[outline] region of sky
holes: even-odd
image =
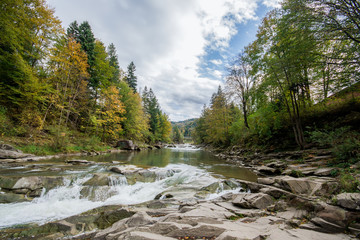
[[[135,65],[139,91],[145,87],[152,88],[162,109],[169,117],[171,121],[179,121],[199,117],[204,105],[209,103],[212,94],[217,91],[219,85],[224,86],[227,74],[227,67],[241,50],[255,39],[258,26],[266,13],[278,5],[279,0],[47,0],[48,5],[55,9],[55,14],[62,22],[63,27],[67,28],[71,22],[75,21],[79,22],[88,21],[96,38],[100,40],[107,46],[112,42],[116,46],[120,67],[125,71],[132,60]]]

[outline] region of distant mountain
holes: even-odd
[[[191,137],[191,133],[192,131],[196,126],[196,124],[197,118],[191,118],[193,119],[189,119],[181,121],[175,122],[171,122],[171,123],[173,127],[177,126],[181,131],[184,137],[187,138]]]

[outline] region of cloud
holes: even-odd
[[[268,7],[277,8],[281,7],[280,6],[280,4],[282,0],[263,0],[263,4]]]
[[[223,63],[222,60],[218,59],[214,59],[209,61],[215,65],[221,65]]]
[[[175,121],[199,116],[204,103],[208,102],[212,94],[221,83],[221,71],[212,68],[206,78],[200,74],[202,61],[207,60],[207,50],[221,51],[229,47],[230,40],[237,32],[237,24],[244,23],[249,20],[257,19],[255,12],[257,5],[257,1],[249,0],[236,1],[232,0],[172,0],[168,1],[156,0],[79,0],[75,1],[65,0],[60,1],[48,0],[49,5],[55,7],[55,13],[63,22],[65,28],[74,20],[80,22],[88,20],[93,29],[94,35],[106,44],[114,43],[118,52],[120,66],[125,69],[130,62],[134,61],[137,71],[139,88],[147,86],[153,89],[163,110]],[[223,63],[219,58],[209,61],[218,66]],[[265,0],[263,4],[271,4],[269,0]]]

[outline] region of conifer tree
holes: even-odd
[[[137,76],[135,74],[136,68],[134,63],[132,62],[128,65],[127,69],[126,80],[128,84],[133,90],[134,92],[138,91],[136,90],[137,86]]]

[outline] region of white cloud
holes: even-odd
[[[93,29],[94,35],[107,45],[112,42],[116,45],[121,67],[126,70],[128,64],[133,60],[137,68],[138,82],[139,87],[143,88],[145,85],[153,89],[164,111],[169,114],[171,120],[182,120],[187,118],[199,116],[203,105],[209,101],[211,95],[221,83],[221,72],[217,70],[211,70],[209,74],[214,78],[205,78],[200,76],[200,65],[208,47],[218,50],[227,48],[231,39],[237,32],[236,24],[242,23],[252,19],[256,19],[255,11],[257,7],[257,1],[249,0],[238,1],[234,0],[171,0],[167,1],[159,0],[139,0],[135,1],[127,0],[79,0],[75,1],[65,0],[49,0],[48,4],[57,8],[55,13],[63,22],[65,28],[74,20],[80,22],[88,20]],[[217,65],[221,65],[222,61],[219,59],[210,61]],[[269,4],[270,0],[265,0],[264,4]]]
[[[210,60],[210,62],[216,65],[221,65],[223,63],[222,60],[218,59],[212,59],[214,60]]]
[[[282,0],[263,0],[263,4],[268,7],[277,8],[281,7],[280,6],[280,4]]]

